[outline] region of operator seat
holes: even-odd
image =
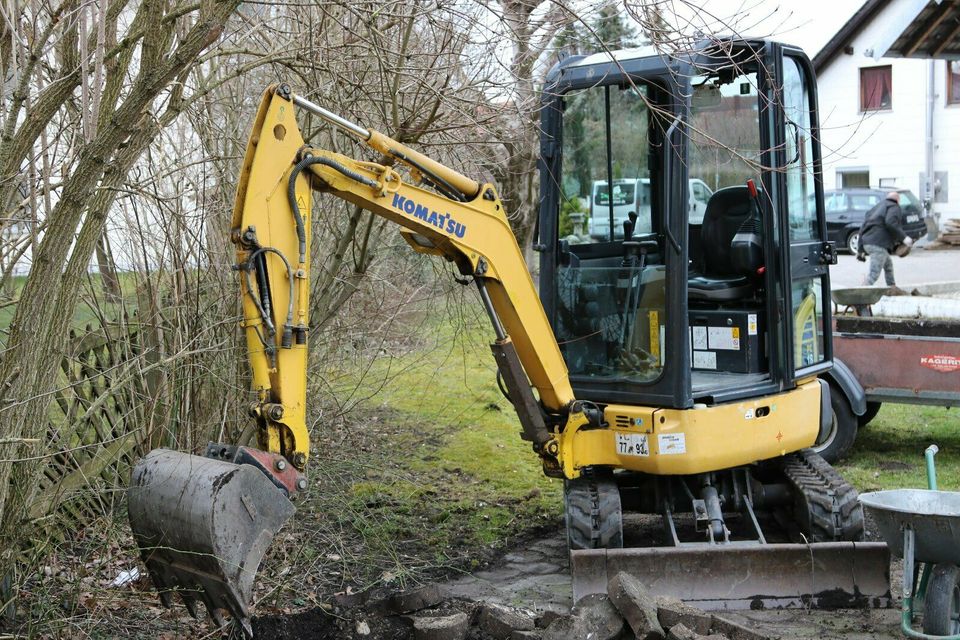
[[[699,300],[721,302],[738,300],[748,296],[754,288],[754,281],[757,271],[763,264],[761,221],[746,186],[733,186],[717,190],[710,198],[707,204],[701,229],[701,248],[702,252],[701,273],[692,275],[688,280],[688,295],[691,300]]]

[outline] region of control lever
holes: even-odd
[[[639,218],[635,211],[628,212],[628,220],[623,221],[624,235],[624,240],[629,241],[632,239],[634,231],[636,227],[636,220]]]
[[[647,255],[651,251],[658,249],[659,245],[656,241],[649,240],[641,241],[627,240],[622,243],[625,251],[617,281],[618,296],[623,302],[623,313],[621,326],[620,345],[629,344],[626,340],[632,333],[632,326],[640,301],[642,290],[642,275]],[[624,222],[625,232],[636,219],[636,214],[632,214],[633,220]]]

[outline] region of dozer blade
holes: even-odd
[[[606,592],[608,580],[622,571],[635,577],[654,594],[675,597],[706,610],[782,608],[886,608],[892,605],[889,576],[890,556],[888,548],[884,543],[829,542],[806,544],[694,545],[677,547],[577,550],[571,552],[571,569],[575,602],[585,595]]]
[[[228,610],[249,638],[253,636],[248,610],[254,578],[262,558],[277,531],[295,510],[291,502],[261,471],[251,465],[237,464],[157,448],[136,464],[127,494],[130,524],[144,561],[165,605],[171,606],[171,591],[179,593],[192,615],[197,616],[197,600],[202,601],[217,623],[223,624],[222,609]]]

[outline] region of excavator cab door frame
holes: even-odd
[[[709,392],[708,403],[759,397],[794,388],[797,380],[807,379],[831,367],[828,259],[831,253],[825,238],[819,146],[811,142],[818,136],[815,85],[809,59],[799,50],[772,42],[747,40],[714,49],[708,45],[683,59],[654,55],[613,61],[594,56],[563,61],[552,71],[546,85],[541,144],[541,299],[561,346],[590,333],[585,328],[565,336],[562,295],[564,271],[581,261],[585,264],[622,242],[611,229],[609,238],[595,244],[580,244],[560,236],[559,213],[573,171],[564,164],[582,162],[572,157],[566,124],[576,92],[640,85],[650,88],[646,95],[652,105],[649,120],[650,158],[648,184],[652,214],[651,235],[659,244],[666,281],[659,350],[662,368],[658,377],[644,380],[580,375],[575,362],[567,362],[577,397],[593,401],[686,409],[703,400],[692,379],[689,277],[690,259],[699,259],[693,250],[688,215],[689,182],[698,136],[711,140],[701,121],[695,122],[694,78],[712,78],[726,91],[727,108],[742,108],[752,101],[757,152],[755,173],[746,171],[760,189],[753,197],[763,228],[763,266],[751,279],[762,293],[757,297],[764,351],[761,368],[767,375],[736,379]],[[594,158],[592,178],[605,177],[612,186],[626,175],[603,170],[603,159]],[[596,180],[579,186],[593,201]],[[613,167],[623,158],[610,159],[612,145],[608,139],[606,164]],[[785,65],[789,67],[791,92],[784,93]],[[750,91],[731,99],[741,81]],[[602,137],[601,114],[593,124]],[[610,103],[606,102],[609,139]],[[580,300],[583,315],[592,314]],[[653,336],[645,345],[653,352]],[[591,201],[590,215],[597,214]],[[723,301],[716,308],[730,307]]]
[[[664,294],[658,323],[655,316],[642,316],[661,332],[641,331],[646,355],[660,360],[659,374],[650,376],[641,384],[625,384],[623,378],[584,375],[568,360],[571,380],[578,398],[602,397],[607,402],[683,408],[693,404],[690,388],[689,349],[685,323],[667,320],[687,317],[686,268],[688,257],[685,230],[688,200],[685,160],[686,147],[681,140],[685,106],[673,96],[682,95],[682,75],[673,63],[654,56],[625,60],[609,61],[599,67],[578,56],[561,63],[552,71],[544,90],[545,103],[541,115],[542,128],[540,168],[541,172],[540,255],[540,299],[562,347],[568,337],[559,325],[563,311],[557,290],[567,268],[591,262],[614,263],[629,251],[623,243],[623,232],[610,230],[610,241],[576,245],[559,236],[558,212],[566,196],[556,182],[561,174],[564,151],[564,112],[570,108],[569,96],[581,91],[606,91],[608,167],[616,170],[609,156],[610,138],[617,138],[617,132],[609,127],[611,93],[642,90],[649,104],[647,133],[649,142],[648,170],[649,208],[653,213],[648,227],[637,231],[637,244],[657,242],[656,260],[646,259],[647,273],[639,277],[649,277],[651,261],[660,269]],[[601,167],[598,176],[615,185],[620,177]],[[593,183],[580,186],[594,199]],[[616,267],[609,267],[611,282],[615,277]]]
[[[769,43],[770,52],[768,68],[775,74],[770,85],[776,87],[774,136],[768,148],[773,150],[772,166],[781,168],[769,174],[779,183],[775,192],[779,241],[787,250],[779,252],[782,277],[779,283],[786,295],[778,296],[781,305],[780,316],[783,320],[780,363],[783,377],[787,384],[815,376],[832,368],[832,313],[830,291],[829,265],[837,263],[832,243],[826,242],[826,224],[821,175],[822,160],[820,146],[811,142],[820,138],[815,74],[811,62],[803,51],[776,43]]]

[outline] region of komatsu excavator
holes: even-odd
[[[539,296],[494,185],[478,183],[373,130],[349,122],[279,84],[267,89],[252,127],[231,222],[256,401],[249,411],[257,426],[257,448],[211,443],[202,457],[158,448],[136,464],[128,494],[130,523],[144,560],[166,605],[177,591],[194,614],[199,600],[219,622],[225,609],[250,637],[249,607],[254,576],[271,539],[294,511],[291,499],[306,486],[310,438],[305,426],[312,192],[338,196],[396,224],[413,251],[444,257],[475,284],[496,336],[491,349],[523,432],[547,475],[564,479],[565,516],[575,597],[606,589],[607,578],[624,569],[652,588],[709,607],[882,605],[890,602],[887,546],[862,542],[863,518],[854,489],[810,448],[830,433],[830,388],[844,385],[832,372],[829,265],[835,262],[833,245],[825,241],[815,77],[802,51],[770,41],[730,39],[704,43],[671,58],[649,49],[566,58],[551,71],[543,91],[539,234],[534,249],[540,253]],[[295,117],[309,111],[383,156],[382,163],[365,162],[305,144]],[[664,525],[659,547],[630,546],[632,517],[624,513],[649,514]],[[582,232],[586,215],[603,218],[604,238]]]

